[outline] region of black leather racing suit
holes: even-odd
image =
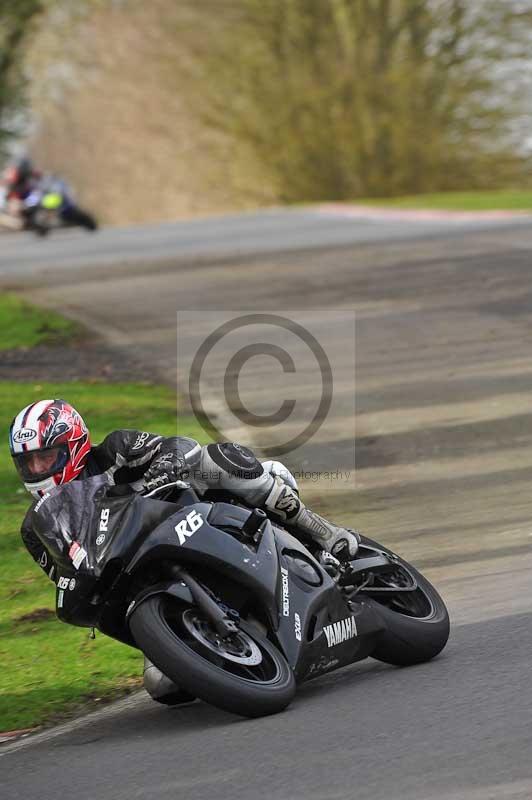
[[[359,541],[354,533],[331,523],[305,507],[293,485],[273,468],[265,469],[250,449],[233,443],[212,444],[203,446],[189,437],[166,437],[136,430],[122,429],[109,434],[101,444],[92,448],[85,467],[78,480],[106,473],[110,484],[132,484],[135,489],[143,489],[145,479],[161,463],[161,483],[168,482],[167,472],[171,466],[175,477],[184,477],[202,497],[207,492],[219,491],[241,499],[249,506],[262,507],[275,519],[281,521],[295,534],[310,537],[325,549],[334,551],[334,547],[347,548],[352,557],[355,553]],[[31,515],[35,502],[27,513],[22,524],[21,533],[26,548],[53,581],[55,577],[55,565],[31,526]],[[277,462],[266,462],[278,467],[291,477],[287,470]]]

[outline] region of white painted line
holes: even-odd
[[[11,744],[0,746],[0,757],[49,741],[87,726],[97,723],[106,718],[113,717],[137,707],[152,702],[144,691],[139,691],[105,707],[45,731],[19,739]]]
[[[352,204],[331,203],[318,205],[315,211],[319,214],[347,218],[370,220],[418,222],[433,221],[454,222],[469,222],[517,220],[532,216],[530,212],[518,210],[513,211],[505,210],[467,211],[436,209],[410,209],[397,207],[371,206]]]

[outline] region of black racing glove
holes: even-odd
[[[149,468],[146,472],[143,479],[143,492],[147,494],[160,487],[174,483],[181,478],[187,470],[186,463],[184,456],[174,451],[163,454],[154,459]]]

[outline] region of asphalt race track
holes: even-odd
[[[360,219],[338,211],[316,212],[299,209],[142,229],[103,232],[95,238],[72,232],[40,242],[25,236],[0,237],[0,279],[3,286],[25,287],[34,299],[84,319],[121,347],[130,348],[167,382],[175,381],[175,309],[315,309],[316,325],[325,327],[331,311],[356,311],[357,491],[342,486],[324,498],[327,514],[352,523],[417,563],[437,585],[449,605],[454,629],[447,649],[432,663],[400,670],[370,660],[303,685],[291,707],[281,715],[261,720],[241,720],[201,703],[173,710],[157,706],[140,693],[94,715],[0,748],[1,798],[98,800],[190,798],[301,800],[503,800],[532,797],[532,690],[529,683],[532,652],[532,228],[530,219]],[[315,449],[344,454],[347,407],[341,405],[322,430]],[[266,390],[273,399],[281,386],[269,383]]]

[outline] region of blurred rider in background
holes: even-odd
[[[5,190],[7,200],[12,199],[25,200],[38,184],[42,177],[42,173],[34,167],[33,163],[27,156],[18,160],[7,168],[2,178],[2,184]]]
[[[30,211],[26,211],[25,201],[38,187],[43,174],[35,168],[31,160],[27,156],[17,160],[6,169],[0,182],[0,210],[13,218],[13,221],[20,223],[15,227],[23,227]]]

